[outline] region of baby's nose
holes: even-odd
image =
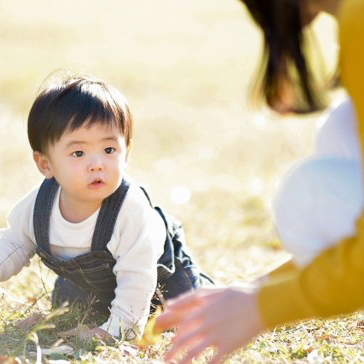
[[[99,171],[103,169],[102,165],[95,165],[91,166],[90,170],[94,172],[95,171]]]
[[[94,158],[91,162],[89,168],[89,170],[93,172],[102,170],[103,169],[103,165],[102,160],[101,158]]]

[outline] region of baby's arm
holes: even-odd
[[[34,249],[35,247],[33,243],[25,241],[21,243],[16,241],[16,239],[11,239],[15,236],[12,233],[11,228],[7,228],[0,231],[0,281],[4,281],[8,280],[11,276],[17,274],[21,269],[24,265],[28,265],[30,259],[34,254]]]
[[[164,223],[159,215],[150,205],[143,193],[139,188],[131,186],[118,217],[114,233],[119,235],[117,240],[113,238],[107,246],[117,260],[114,270],[117,281],[117,286],[115,290],[116,297],[112,302],[111,314],[109,320],[100,327],[114,336],[119,336],[120,330],[129,333],[128,337],[132,339],[133,333],[139,337],[143,332],[149,313],[151,300],[157,284],[157,262],[163,251],[166,234]]]
[[[19,272],[24,265],[28,265],[31,257],[35,254],[35,244],[31,237],[33,235],[32,222],[32,216],[35,198],[38,189],[35,189],[22,198],[14,207],[9,214],[7,218],[7,227],[0,230],[0,281],[4,281],[8,279]]]

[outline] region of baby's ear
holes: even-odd
[[[130,158],[132,148],[133,142],[132,138],[129,142],[129,145],[127,146],[126,155],[126,162],[127,164]]]
[[[33,154],[33,158],[36,164],[38,169],[45,177],[49,179],[53,177],[53,173],[50,161],[48,157],[40,152],[34,150]]]

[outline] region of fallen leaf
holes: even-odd
[[[38,299],[35,297],[28,297],[27,300],[27,302],[35,304],[36,302],[37,304]]]

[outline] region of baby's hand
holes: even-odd
[[[91,341],[92,338],[98,338],[107,342],[108,342],[113,340],[113,338],[109,333],[98,327],[90,328],[86,325],[80,323],[77,327],[63,332],[58,333],[59,336],[63,338],[68,338],[74,336],[76,336],[83,342]]]
[[[108,342],[113,340],[113,338],[109,333],[98,327],[90,328],[89,329],[86,325],[82,325],[82,328],[79,329],[77,333],[78,338],[83,342],[91,341],[92,338],[100,339],[104,341]]]

